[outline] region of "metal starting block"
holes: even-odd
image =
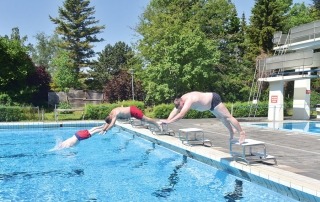
[[[210,146],[212,146],[212,144],[211,140],[207,139],[204,138],[204,133],[202,129],[196,128],[185,128],[183,129],[179,129],[179,138],[182,142],[182,143],[186,145],[191,146],[194,144],[201,144],[205,146],[206,146],[206,143],[209,143]],[[201,137],[197,136],[200,135]]]
[[[172,130],[168,128],[168,124],[162,124],[162,129],[164,130],[160,131],[155,131],[153,128],[152,133],[155,135],[166,135],[175,136],[175,132]]]
[[[239,141],[230,141],[230,153],[231,155],[234,159],[238,158],[245,161],[248,165],[252,162],[257,162],[270,160],[274,160],[276,166],[277,162],[275,157],[267,154],[266,151],[266,147],[264,142],[251,139],[246,139],[244,143],[240,144],[239,145]],[[236,146],[239,150],[235,151],[234,150]],[[248,147],[248,152],[247,150]]]

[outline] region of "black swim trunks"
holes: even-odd
[[[221,99],[220,95],[214,92],[212,94],[212,99],[210,111],[213,111],[215,107],[221,103],[222,102]]]

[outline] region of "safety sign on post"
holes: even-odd
[[[273,95],[272,97],[271,95],[271,103],[277,103],[278,101],[278,96],[277,95]]]

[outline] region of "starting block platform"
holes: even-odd
[[[234,159],[238,158],[245,161],[248,165],[252,162],[259,162],[263,161],[274,160],[275,165],[277,165],[277,162],[275,157],[267,154],[266,149],[265,143],[264,142],[251,139],[246,139],[244,143],[241,144],[237,141],[230,141],[230,153],[231,155]],[[237,149],[237,151],[234,150]]]
[[[173,130],[169,129],[168,124],[162,124],[162,127],[163,131],[156,131],[152,128],[151,130],[154,135],[166,135],[175,136],[175,132]]]
[[[211,140],[207,139],[204,138],[204,133],[202,129],[196,128],[186,128],[182,129],[179,129],[179,138],[182,142],[182,143],[186,145],[191,146],[194,144],[201,144],[205,146],[207,142],[211,147],[212,145],[212,144]],[[193,135],[193,139],[192,137],[189,137]],[[201,137],[197,136],[200,135]]]
[[[131,127],[135,127],[148,128],[149,124],[147,124],[142,120],[137,119],[133,117],[132,116],[129,120],[129,123],[133,126]]]

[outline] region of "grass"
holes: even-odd
[[[76,112],[66,113],[68,114],[60,113],[59,113],[58,117],[57,117],[59,121],[76,120],[82,120],[83,118],[83,112],[79,111],[74,111]],[[49,112],[44,114],[44,121],[55,121],[55,116],[54,112]]]

